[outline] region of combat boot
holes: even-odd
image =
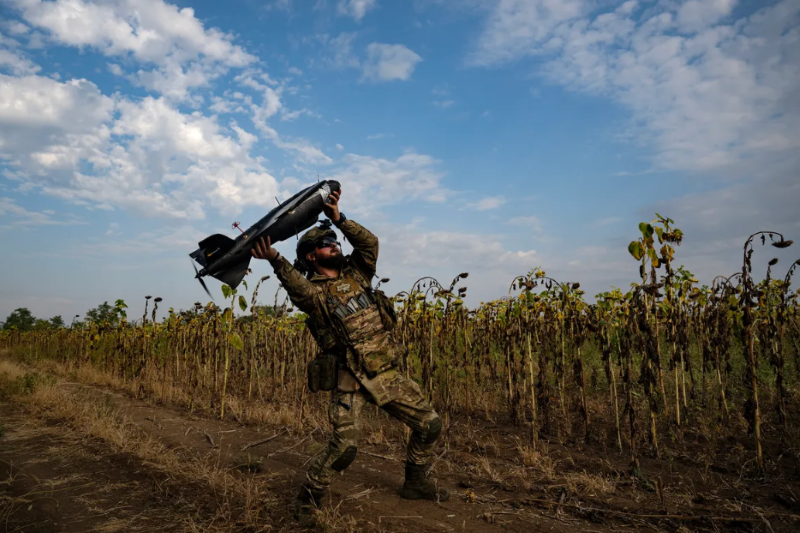
[[[427,478],[427,467],[423,465],[418,465],[407,463],[405,465],[405,480],[401,495],[402,499],[415,500],[423,499],[441,502],[446,502],[449,498],[449,490],[437,486],[436,482]]]
[[[328,490],[324,489],[316,489],[302,484],[300,491],[293,503],[292,508],[293,515],[295,519],[300,519],[309,515],[316,509],[320,508]]]

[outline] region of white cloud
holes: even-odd
[[[354,20],[359,21],[365,16],[367,12],[375,7],[377,3],[376,0],[340,0],[337,7],[338,13],[341,15],[352,17]]]
[[[247,113],[242,105],[235,101],[218,96],[211,97],[212,103],[208,108],[212,112],[220,114],[243,113]]]
[[[534,55],[543,61],[542,73],[550,80],[573,90],[609,97],[632,110],[631,138],[649,140],[656,148],[656,163],[663,168],[707,171],[726,168],[755,154],[799,149],[800,145],[800,101],[796,97],[800,79],[800,51],[797,21],[800,3],[784,0],[728,25],[721,24],[736,2],[721,0],[702,2],[661,2],[655,8],[642,10],[636,1],[627,1],[612,11],[596,11],[596,3],[580,0],[502,0],[494,9],[469,61],[474,65],[495,65]]]
[[[519,217],[515,217],[508,220],[505,224],[526,228],[534,228],[538,231],[542,230],[541,229],[541,222],[538,217],[534,216],[523,216]]]
[[[29,24],[47,30],[49,39],[61,44],[82,48],[91,47],[108,56],[130,57],[145,65],[157,65],[153,70],[139,70],[135,77],[144,87],[176,99],[186,99],[189,88],[206,86],[209,80],[230,68],[241,68],[257,60],[241,47],[232,43],[232,37],[214,28],[207,29],[195,16],[192,8],[180,8],[160,0],[111,0],[94,2],[89,0],[10,0]]]
[[[543,51],[544,47],[553,36],[553,32],[560,24],[576,18],[586,10],[588,4],[583,0],[499,0],[494,6],[483,33],[479,39],[476,49],[467,59],[470,64],[482,66],[494,65],[509,62],[522,56]]]
[[[186,224],[177,226],[168,227],[154,231],[141,232],[134,236],[126,238],[106,239],[84,242],[70,250],[73,257],[100,256],[152,255],[170,253],[171,250],[180,249],[193,250],[198,242],[208,236],[191,226]],[[116,233],[116,229],[112,223],[111,228]]]
[[[180,9],[176,6],[159,0],[113,0],[102,2],[95,2],[84,0],[11,0],[30,24],[49,30],[53,39],[61,43],[77,47],[88,46],[94,47],[108,55],[131,54],[140,61],[161,63],[171,56],[183,61],[204,57],[241,68],[256,59],[240,47],[231,43],[231,37],[214,28],[208,29],[195,17],[193,8]]]
[[[271,118],[280,113],[283,120],[291,120],[302,114],[313,116],[320,116],[314,112],[304,108],[298,111],[286,110],[281,97],[286,89],[284,84],[274,81],[266,74],[257,70],[251,70],[245,72],[237,77],[237,81],[262,93],[262,99],[260,103],[254,102],[251,97],[242,95],[241,99],[250,109],[250,117],[257,129],[263,133],[265,138],[269,140],[279,148],[293,153],[299,158],[300,162],[305,163],[326,165],[332,163],[332,159],[306,139],[300,138],[287,138],[279,134],[268,122]],[[230,107],[226,104],[220,104],[225,110]],[[266,81],[266,85],[258,80]]]
[[[118,223],[112,223],[114,222],[110,223],[109,224],[109,228],[105,233],[106,236],[110,236],[115,234],[118,233],[119,225]]]
[[[18,21],[14,20],[7,20],[5,21],[0,21],[0,26],[8,33],[16,36],[23,35],[27,34],[30,30],[28,26]]]
[[[458,273],[468,272],[469,278],[460,282],[459,286],[468,286],[468,299],[475,304],[480,300],[486,301],[506,295],[514,277],[525,273],[540,264],[542,259],[536,250],[529,249],[515,250],[506,248],[502,243],[503,235],[450,231],[436,231],[428,228],[425,220],[416,220],[404,225],[368,224],[369,228],[380,238],[381,250],[378,262],[378,275],[390,277],[391,281],[386,289],[393,292],[408,291],[415,280],[424,275],[431,275],[447,287]]]
[[[483,211],[497,208],[506,203],[505,198],[497,196],[493,197],[487,197],[483,198],[477,202],[467,204],[467,207],[475,209],[479,211]]]
[[[233,139],[220,133],[218,124],[213,120],[199,114],[185,115],[168,105],[165,100],[147,97],[138,102],[121,101],[118,106],[120,116],[112,130],[115,135],[126,136],[134,136],[141,148],[164,151],[173,156],[184,155],[190,158],[200,158],[216,160],[229,160],[242,156],[243,150]]]
[[[30,211],[17,204],[13,199],[6,197],[0,197],[0,230],[15,229],[32,226],[73,225],[83,225],[88,224],[84,221],[72,218],[58,220],[53,218],[54,212],[50,210],[40,211],[42,212]],[[6,224],[2,223],[2,218],[11,218],[12,222]]]
[[[62,83],[38,75],[19,78],[0,75],[0,156],[7,160],[24,189],[38,188],[43,193],[76,203],[103,209],[119,207],[175,218],[202,218],[205,204],[234,213],[249,205],[270,205],[278,191],[277,181],[247,153],[257,138],[234,123],[230,125],[233,134],[223,129],[216,120],[196,112],[189,114],[181,113],[164,98],[146,97],[135,102],[123,99],[116,102],[100,93],[95,85],[85,80],[72,80]],[[313,152],[314,148],[296,142],[296,150]]]
[[[0,48],[0,69],[7,69],[18,75],[32,74],[40,70],[40,67],[17,53],[10,50]]]
[[[529,232],[530,235],[540,242],[547,242],[548,240],[545,236],[544,228],[540,219],[536,216],[521,216],[509,219],[506,223],[508,225],[518,227]]]
[[[321,59],[322,64],[330,68],[338,69],[349,68],[359,68],[361,64],[352,49],[352,44],[357,34],[348,32],[342,32],[336,38],[331,38],[326,34],[322,34],[317,37],[326,48]]]
[[[434,105],[443,109],[448,108],[454,105],[456,101],[452,100],[445,100],[443,101],[434,101],[432,102]]]
[[[198,62],[183,65],[175,59],[168,58],[163,66],[157,69],[149,70],[140,69],[131,77],[133,82],[153,92],[159,93],[163,96],[178,101],[187,99],[192,89],[210,86],[211,81],[225,73],[226,67],[219,64],[209,64]]]
[[[266,124],[266,121],[256,122],[256,127],[265,134],[265,137],[272,141],[278,148],[294,153],[298,157],[301,162],[318,165],[326,165],[330,164],[334,161],[319,148],[314,146],[312,142],[302,138],[287,138],[281,135],[274,129]]]
[[[620,222],[622,219],[619,217],[608,217],[606,218],[599,219],[585,225],[588,227],[599,227],[608,226]]]
[[[303,115],[318,118],[321,116],[319,114],[313,111],[306,108],[303,108],[290,111],[284,108],[281,114],[281,121],[292,121],[298,118]]]
[[[341,151],[344,150],[344,146],[340,144],[336,143],[338,144],[335,145],[336,149]]]
[[[120,65],[113,63],[107,63],[106,65],[109,72],[114,75],[117,76],[124,76],[124,72]]]
[[[373,42],[367,46],[367,58],[363,66],[363,77],[368,80],[377,81],[409,80],[417,64],[423,59],[404,45],[396,44],[385,44]]]
[[[696,32],[715,24],[725,17],[729,15],[739,0],[689,0],[680,6],[677,12],[677,22],[681,30],[690,33]]]
[[[103,144],[110,134],[105,124],[111,119],[114,106],[113,100],[101,94],[95,85],[85,80],[72,80],[64,84],[45,77],[35,76],[15,77],[0,75],[0,157],[15,165],[44,175],[60,168],[72,168],[80,158],[88,158]]]
[[[332,179],[340,182],[347,200],[348,209],[353,209],[355,213],[366,214],[377,212],[384,206],[401,203],[410,200],[421,200],[431,202],[443,202],[449,193],[440,184],[443,173],[439,168],[439,162],[430,156],[409,151],[395,159],[378,158],[353,154],[347,154],[342,160],[343,164],[326,175],[324,179]]]

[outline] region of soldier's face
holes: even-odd
[[[341,249],[336,241],[332,239],[327,239],[317,244],[314,251],[307,254],[307,259],[315,264],[329,268],[341,268],[343,262],[343,258]]]
[[[314,252],[317,258],[324,260],[327,258],[332,257],[337,255],[341,255],[341,250],[337,242],[332,238],[327,238],[316,244]]]

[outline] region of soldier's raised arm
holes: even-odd
[[[354,248],[351,257],[351,263],[371,280],[375,274],[377,267],[377,261],[379,249],[379,242],[377,237],[364,227],[356,222],[345,218],[334,223]]]
[[[370,281],[375,274],[379,247],[377,237],[359,224],[347,218],[339,212],[339,202],[342,192],[341,187],[339,191],[331,193],[324,208],[324,213],[343,234],[353,247],[354,251],[351,255],[351,264],[360,270]]]
[[[319,290],[299,272],[293,266],[290,262],[271,247],[269,236],[265,242],[263,236],[253,248],[252,254],[255,258],[268,260],[273,268],[276,276],[288,294],[290,299],[295,306],[305,313],[310,314],[315,310]]]

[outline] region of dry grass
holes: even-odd
[[[170,405],[204,411],[211,416],[218,416],[218,412],[207,409],[212,398],[194,395],[183,387],[172,382],[165,382],[159,379],[123,379],[116,374],[104,370],[90,364],[83,364],[65,367],[53,361],[37,362],[37,368],[62,377],[71,379],[79,383],[125,391],[136,397],[141,397],[158,404]],[[249,399],[229,394],[225,397],[226,415],[232,417],[240,423],[281,427],[290,427],[301,433],[306,433],[328,425],[326,412],[306,405],[300,418],[296,404],[265,402],[253,397]]]
[[[585,471],[578,473],[568,473],[563,476],[568,487],[571,492],[580,494],[583,493],[593,496],[597,496],[601,494],[610,494],[615,492],[617,484],[601,476],[590,474]]]
[[[531,468],[542,475],[543,478],[548,481],[555,479],[558,462],[544,452],[537,451],[528,446],[519,444],[517,447],[522,464],[526,467]]]
[[[316,528],[318,530],[330,533],[356,533],[359,531],[357,522],[352,516],[346,515],[342,515],[340,511],[341,502],[338,506],[325,505],[314,512],[313,521]],[[311,520],[306,521],[311,523]]]
[[[156,439],[146,434],[120,414],[112,404],[95,396],[68,389],[57,383],[45,383],[39,385],[30,393],[18,399],[40,417],[65,419],[80,434],[95,437],[109,444],[118,451],[136,456],[146,464],[166,474],[172,480],[179,483],[201,484],[218,499],[217,514],[208,523],[188,522],[184,525],[190,532],[195,525],[204,531],[239,531],[244,526],[257,531],[270,528],[270,517],[264,513],[265,508],[276,505],[275,498],[269,496],[263,482],[255,478],[237,476],[216,458],[211,456],[200,458],[193,454],[167,448]],[[3,367],[8,375],[25,376],[24,368],[5,361]],[[104,531],[118,531],[114,523],[109,523]],[[82,377],[98,376],[83,373]]]
[[[7,360],[1,359],[0,362],[0,376],[5,380],[11,381],[23,377],[26,373],[24,368],[17,364]]]

